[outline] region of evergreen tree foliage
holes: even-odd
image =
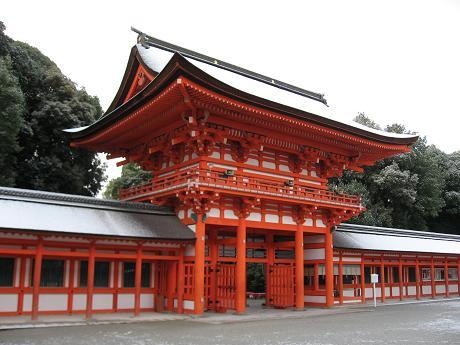
[[[105,189],[103,193],[104,198],[109,199],[119,199],[119,193],[120,189],[125,189],[137,185],[139,185],[146,182],[152,178],[151,173],[144,170],[135,163],[129,163],[123,166],[121,176],[117,178],[110,180]]]
[[[366,167],[364,173],[347,172],[341,177],[332,180],[330,184],[333,190],[344,193],[357,194],[362,195],[363,205],[368,209],[350,222],[359,224],[402,228],[420,230],[442,230],[432,226],[435,221],[445,210],[447,195],[452,195],[445,188],[452,188],[446,185],[446,176],[450,163],[446,162],[448,156],[433,145],[428,145],[425,137],[421,137],[415,144],[410,152],[379,161],[373,167]],[[402,125],[393,124],[386,127],[385,131],[399,133],[410,133]],[[365,125],[374,122],[363,114],[353,120]]]
[[[7,120],[0,127],[1,132],[8,132],[7,138],[0,139],[0,184],[16,187],[74,194],[91,195],[97,194],[105,178],[104,174],[105,168],[96,154],[83,150],[70,148],[62,129],[85,126],[93,122],[103,114],[97,97],[90,96],[83,88],[78,88],[72,81],[62,74],[56,64],[38,50],[25,43],[12,40],[4,34],[5,26],[0,22],[0,89],[1,106],[0,117]],[[5,162],[9,165],[8,169],[4,168]]]

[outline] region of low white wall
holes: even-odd
[[[18,301],[18,295],[17,293],[14,293],[10,294],[0,294],[0,312],[13,312],[17,311]]]

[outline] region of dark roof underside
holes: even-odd
[[[191,240],[195,238],[194,233],[177,218],[174,212],[166,208],[162,208],[149,204],[112,201],[80,196],[19,189],[0,187],[0,229],[6,229],[36,231],[68,233],[72,234],[106,236],[128,237],[152,239]]]

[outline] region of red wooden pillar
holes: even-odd
[[[271,267],[273,266],[274,262],[275,253],[274,252],[274,246],[273,244],[274,240],[274,236],[272,232],[266,234],[267,257],[267,263],[265,271],[266,271],[266,305],[271,305],[271,292],[270,275]]]
[[[240,314],[245,312],[246,308],[246,220],[243,216],[239,216],[239,224],[237,229],[236,244],[236,302],[235,300],[236,313]]]
[[[343,302],[343,267],[342,258],[342,254],[341,252],[339,257],[338,272],[338,280],[339,298],[339,302],[342,306]]]
[[[380,268],[381,272],[381,302],[384,303],[385,301],[385,277],[385,268],[383,256],[382,254],[381,259],[381,264]]]
[[[431,265],[430,269],[431,273],[431,290],[432,298],[435,298],[436,296],[436,291],[435,276],[435,272],[434,259],[432,256],[431,261]]]
[[[181,314],[184,313],[184,288],[185,270],[184,261],[185,253],[185,249],[183,245],[181,245],[179,251],[179,259],[177,273],[177,312]]]
[[[209,241],[208,240],[209,245],[211,266],[210,281],[210,300],[212,301],[212,305],[214,310],[216,309],[217,289],[217,277],[218,251],[219,247],[218,246],[218,231],[213,229],[209,231],[208,237]]]
[[[449,297],[449,286],[448,269],[448,257],[445,257],[445,263],[444,268],[445,274],[444,272],[445,282],[445,296],[448,297]]]
[[[419,260],[417,256],[416,259],[416,264],[415,268],[416,272],[416,299],[419,300],[420,298],[421,292],[422,294],[420,283],[420,273]]]
[[[20,267],[20,274],[19,287],[18,302],[18,306],[17,311],[18,309],[18,314],[21,315],[23,311],[24,292],[25,278],[26,259],[28,259],[24,256],[23,256],[19,259],[21,260]],[[25,245],[21,248],[25,249]]]
[[[325,235],[325,256],[326,290],[326,306],[331,308],[334,304],[333,283],[334,276],[333,267],[333,247],[332,234],[329,228]]]
[[[87,282],[87,288],[86,311],[86,319],[90,319],[92,315],[93,297],[94,288],[94,284],[95,258],[95,245],[93,241],[90,246],[88,262],[88,270],[87,275],[88,273]]]
[[[140,301],[141,293],[142,271],[142,247],[140,243],[137,248],[136,254],[135,273],[135,289],[134,310],[134,316],[138,316],[140,313],[141,305]]]
[[[67,311],[71,316],[73,309],[73,300],[74,290],[75,280],[74,282],[75,274],[75,259],[70,259],[69,262],[70,266],[69,271],[68,293],[67,306]],[[71,249],[72,252],[76,251],[74,250],[76,249]]]
[[[194,296],[194,314],[203,314],[204,310],[204,284],[205,262],[205,224],[203,221],[203,214],[197,214],[196,228],[195,257],[195,267]]]
[[[302,218],[297,225],[297,229],[295,235],[295,270],[296,292],[296,301],[295,306],[297,310],[304,310],[304,239],[303,224],[304,220]]]
[[[119,270],[120,262],[117,260],[116,259],[113,263],[114,267],[113,282],[113,290],[114,288],[113,297],[113,310],[116,312],[118,309],[118,298],[119,278]],[[116,253],[118,254],[118,250]]]
[[[361,275],[361,295],[362,303],[366,303],[365,288],[365,268],[364,259],[364,255],[361,255],[361,261],[360,265]]]
[[[398,270],[399,276],[399,295],[401,302],[403,299],[403,268],[401,254],[399,257],[399,266]]]
[[[43,253],[43,244],[41,239],[39,239],[37,244],[36,251],[34,269],[33,289],[32,304],[32,317],[31,315],[32,320],[37,320],[38,316],[39,306],[39,296],[41,276],[41,272]]]

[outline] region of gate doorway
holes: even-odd
[[[286,264],[276,263],[268,267],[268,280],[267,289],[268,291],[267,304],[275,308],[288,308],[294,306],[295,290],[295,277],[294,273],[295,267],[293,264]]]
[[[246,277],[247,305],[249,307],[261,307],[266,305],[266,264],[262,263],[256,263],[248,262],[246,268]]]

